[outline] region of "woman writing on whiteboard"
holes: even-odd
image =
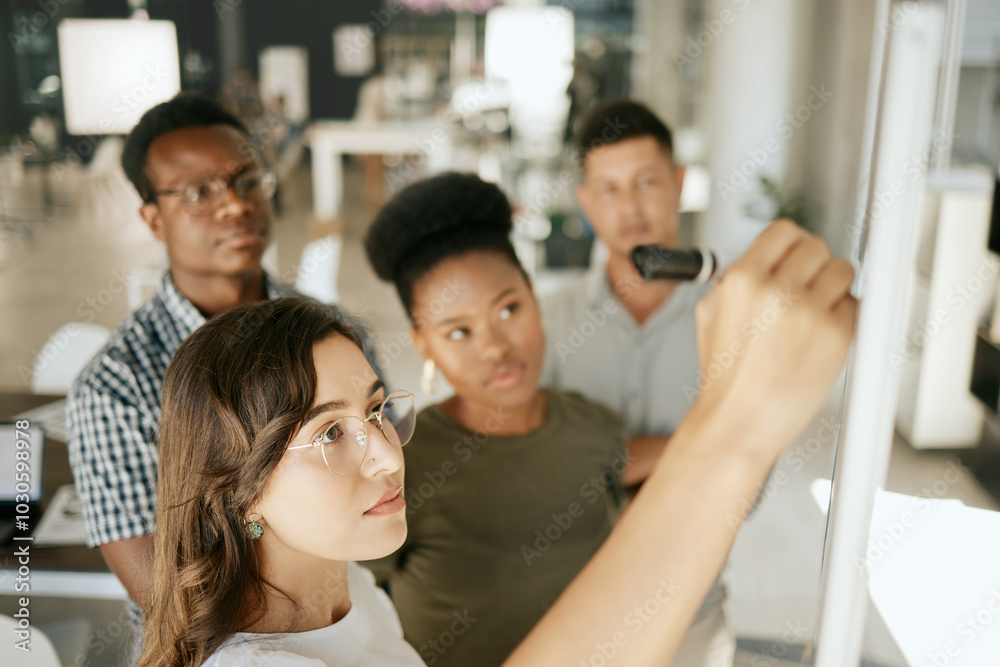
[[[145,621],[144,665],[251,664],[332,665],[420,665],[419,655],[402,640],[397,618],[387,600],[352,562],[388,555],[405,540],[402,449],[411,428],[408,393],[386,395],[357,344],[357,328],[313,304],[277,299],[235,309],[210,320],[182,345],[170,367],[164,390],[154,593]],[[699,345],[703,365],[739,344],[740,351],[727,371],[706,385],[643,487],[606,542],[507,661],[508,665],[588,664],[599,655],[604,665],[666,665],[730,548],[735,532],[729,518],[755,493],[776,458],[814,417],[844,365],[857,304],[848,293],[854,274],[848,263],[832,258],[826,244],[785,221],[769,227],[699,306]],[[740,330],[789,292],[796,300],[768,329],[750,340]],[[645,615],[639,629],[624,620],[655,598],[659,612]]]

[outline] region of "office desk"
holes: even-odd
[[[372,122],[320,120],[313,123],[307,128],[305,137],[312,154],[312,177],[314,216],[318,222],[327,222],[336,219],[342,209],[344,188],[341,158],[345,154],[401,155],[422,154],[422,159],[441,164],[447,163],[450,146],[450,136],[445,122],[434,120]]]
[[[108,569],[99,551],[82,545],[59,547],[35,547],[28,541],[19,541],[0,547],[0,595],[41,596],[124,599],[125,592],[119,581]],[[66,443],[46,437],[46,450],[43,468],[43,484],[42,512],[46,509],[59,486],[73,483]],[[8,419],[22,412],[45,404],[62,397],[27,394],[0,394],[0,418]],[[18,565],[15,549],[26,544],[30,545],[30,591],[20,592],[15,590]],[[41,517],[41,513],[31,518],[32,527],[37,526]]]

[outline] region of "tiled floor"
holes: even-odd
[[[39,172],[32,172],[12,187],[8,177],[0,193],[0,213],[33,220],[28,233],[0,229],[0,309],[4,316],[0,336],[0,390],[22,391],[26,388],[33,360],[48,336],[65,322],[90,319],[111,329],[129,312],[127,293],[118,287],[117,275],[162,264],[162,252],[134,211],[137,201],[120,175],[92,177],[79,170],[66,168],[50,174],[56,202],[50,219],[42,219]],[[738,536],[727,572],[732,622],[741,639],[740,664],[801,664],[802,647],[808,644],[816,622],[825,520],[809,493],[809,483],[816,477],[831,477],[833,445],[829,440],[801,466],[785,456],[778,465],[788,480],[768,488],[765,499]],[[369,215],[363,210],[362,181],[356,169],[348,168],[347,213],[343,221],[344,243],[339,286],[342,304],[366,316],[380,333],[384,366],[391,385],[407,387],[419,394],[419,357],[403,335],[407,324],[392,287],[378,282],[365,262],[359,239]],[[35,622],[54,624],[68,618],[87,618],[89,654],[79,664],[119,664],[124,637],[110,637],[120,610],[117,603],[51,600],[35,602]],[[310,231],[308,172],[303,171],[283,187],[284,209],[276,224],[277,268],[283,274],[294,266]],[[946,454],[915,452],[899,441],[894,448],[888,488],[913,494],[937,480],[952,457]],[[969,475],[949,491],[970,505],[996,509],[996,504]],[[873,639],[867,656],[875,663],[899,664],[891,648]],[[777,640],[791,627],[801,630],[794,641],[777,646]],[[832,403],[820,418],[835,421],[840,407]],[[0,598],[0,613],[8,613],[9,599]],[[803,439],[820,433],[818,421]]]

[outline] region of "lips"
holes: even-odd
[[[639,238],[647,234],[649,230],[645,225],[633,225],[625,227],[622,231],[622,235],[626,238]]]
[[[251,230],[243,230],[229,235],[220,240],[220,245],[227,245],[233,247],[243,247],[249,245],[255,245],[260,243],[263,236],[262,232]]]
[[[525,365],[521,363],[507,362],[496,367],[487,384],[490,388],[504,389],[512,387],[518,384],[521,380],[525,372]]]
[[[365,515],[374,516],[392,514],[399,511],[405,507],[406,503],[402,494],[403,486],[400,485],[385,492],[371,508],[364,512]]]

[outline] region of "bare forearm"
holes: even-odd
[[[849,292],[854,275],[849,262],[833,259],[826,244],[787,221],[778,221],[765,230],[698,307],[699,350],[703,373],[708,359],[727,351],[735,361],[720,377],[703,385],[698,400],[675,432],[644,486],[600,550],[511,657],[507,665],[594,664],[591,658],[601,654],[603,664],[651,667],[668,663],[730,548],[741,519],[778,454],[797,437],[822,404],[846,360],[857,304]],[[774,314],[773,325],[751,337],[744,333],[748,322],[758,321],[764,312]]]
[[[109,567],[122,584],[131,598],[140,608],[144,608],[148,602],[152,587],[154,542],[151,534],[104,544],[100,546],[101,553]]]
[[[738,443],[742,430],[709,419],[706,411],[704,418],[694,413],[673,436],[670,447],[655,465],[652,473],[607,542],[505,664],[511,666],[553,664],[591,664],[591,658],[599,654],[610,664],[635,665],[667,664],[727,556],[742,514],[738,508],[753,498],[767,472],[769,461],[740,452],[741,448],[718,446],[720,442]],[[714,447],[699,447],[699,443],[711,442]]]
[[[629,461],[623,476],[624,486],[631,487],[642,483],[649,477],[666,446],[670,436],[643,436],[630,437],[628,444]]]

